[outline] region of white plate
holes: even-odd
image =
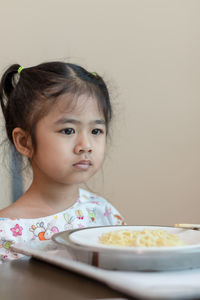
[[[69,235],[69,239],[74,243],[81,246],[98,249],[110,249],[116,251],[116,250],[134,252],[142,251],[147,252],[154,251],[158,252],[163,251],[184,251],[189,248],[194,249],[200,246],[200,231],[191,230],[179,228],[169,227],[147,226],[110,226],[104,227],[86,228],[73,232]],[[120,230],[141,231],[145,229],[156,230],[164,230],[170,233],[175,234],[181,238],[186,245],[182,246],[158,247],[129,247],[123,246],[109,245],[103,244],[99,242],[99,237],[104,233],[116,231]]]
[[[151,226],[106,226],[102,227],[93,227],[71,230],[55,234],[52,239],[56,242],[67,247],[69,251],[73,254],[74,258],[80,261],[107,269],[143,271],[163,271],[188,269],[200,267],[200,231],[199,231],[169,227]],[[170,233],[178,234],[181,239],[187,244],[186,246],[162,247],[150,247],[146,248],[142,247],[124,247],[104,245],[98,242],[98,239],[101,234],[115,230],[123,230],[129,230],[158,229],[167,231]]]

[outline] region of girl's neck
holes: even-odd
[[[16,204],[23,206],[30,210],[31,212],[27,212],[28,216],[30,214],[33,218],[42,217],[58,213],[70,207],[78,200],[79,194],[79,185],[54,184],[50,183],[38,182],[34,178],[32,184],[22,197],[17,200]]]

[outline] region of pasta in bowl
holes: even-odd
[[[178,246],[182,246],[186,245],[184,241],[180,239],[180,238],[177,234],[169,233],[165,230],[153,229],[155,230],[146,229],[144,229],[140,231],[122,230],[118,230],[105,233],[101,233],[103,234],[99,237],[99,242],[106,245],[124,246],[131,247],[159,247]]]

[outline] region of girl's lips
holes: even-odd
[[[90,160],[82,160],[74,164],[73,165],[73,166],[79,169],[81,169],[85,170],[89,168],[92,164]]]

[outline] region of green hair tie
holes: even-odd
[[[92,72],[91,74],[96,77],[97,77],[97,73],[96,72]]]
[[[21,66],[19,67],[17,72],[18,72],[19,75],[21,72],[24,68],[25,67]]]

